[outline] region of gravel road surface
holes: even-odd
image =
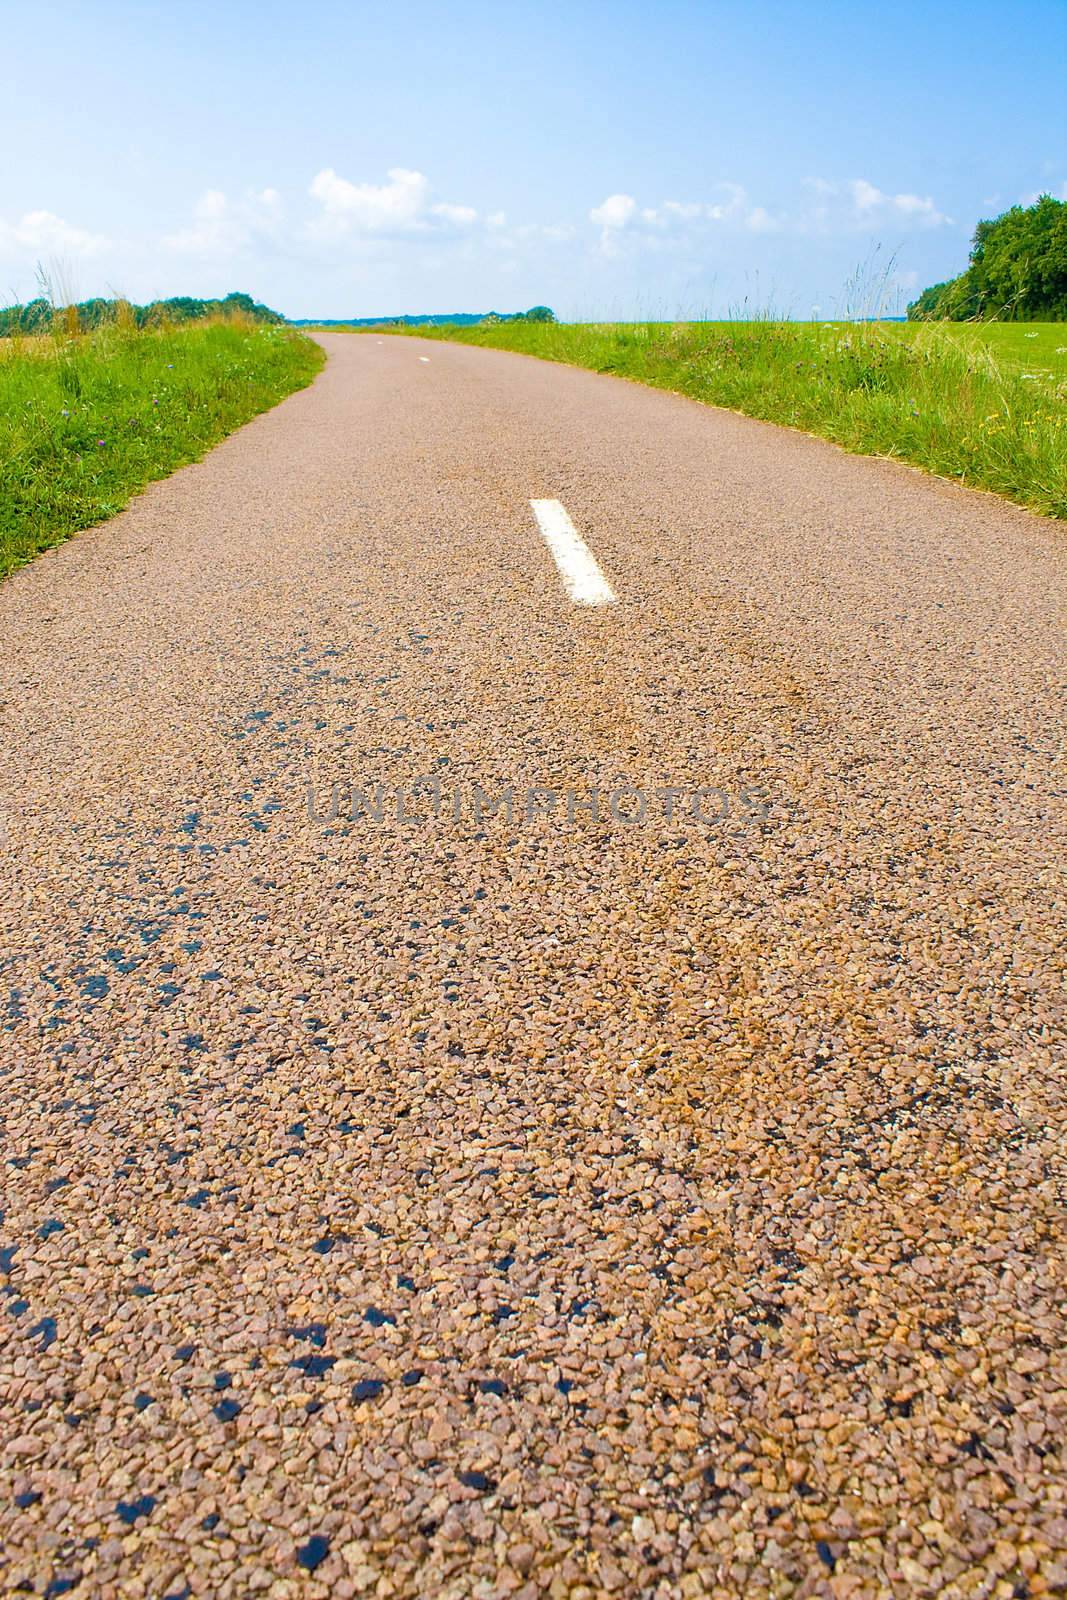
[[[0,587],[2,1046],[0,1252],[0,1591],[81,1597],[518,1597],[1024,1597],[1067,1593],[1064,1181],[1064,529],[1005,504],[811,439],[606,377],[457,345],[333,335],[321,378],[99,527],[46,554]],[[576,605],[538,528],[530,501],[560,501],[616,600]]]

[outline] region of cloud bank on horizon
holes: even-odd
[[[160,235],[110,237],[41,208],[9,220],[0,217],[0,260],[25,274],[58,260],[67,274],[86,272],[97,285],[144,252],[174,260],[175,270],[162,276],[170,283],[201,282],[200,274],[256,277],[274,256],[296,259],[312,270],[386,245],[393,251],[427,247],[469,256],[473,249],[518,255],[534,241],[580,253],[587,261],[706,248],[712,237],[778,234],[887,238],[896,243],[910,232],[955,226],[931,196],[905,191],[887,193],[863,177],[804,179],[793,206],[774,208],[758,203],[739,182],[718,180],[705,198],[666,198],[647,204],[630,194],[616,191],[589,207],[580,220],[543,223],[514,220],[500,207],[487,210],[440,196],[426,173],[401,166],[389,168],[382,181],[354,181],[327,165],[313,175],[302,193],[288,197],[272,185],[231,196],[219,189],[204,190],[185,219]],[[897,274],[901,288],[911,288],[915,275]]]

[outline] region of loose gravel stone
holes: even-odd
[[[1063,530],[997,501],[662,393],[504,354],[454,347],[334,336],[318,383],[0,587],[0,876],[3,1175],[0,1227],[0,1523],[6,1592],[100,1597],[423,1597],[1007,1600],[1067,1593],[1064,1238]],[[620,599],[596,612],[571,606],[532,521],[529,498],[560,497]],[[643,822],[619,820],[611,795],[649,796]],[[473,790],[515,803],[473,815]]]

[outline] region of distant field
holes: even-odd
[[[235,428],[310,381],[322,363],[322,351],[313,342],[286,329],[235,318],[152,331],[107,326],[85,336],[0,340],[0,576],[75,532],[113,515],[150,482],[197,458]]]
[[[594,324],[503,324],[464,328],[416,330],[420,336],[515,351],[622,376],[826,437],[855,452],[895,457],[972,486],[992,490],[1048,515],[1067,519],[1067,323],[800,323],[759,320],[750,322]]]
[[[1014,365],[1022,370],[1067,384],[1067,323],[1000,323],[980,323],[896,324],[884,326],[895,330],[906,338],[914,338],[935,331],[940,338],[954,341],[969,351],[988,351],[1002,366]]]

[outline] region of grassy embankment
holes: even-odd
[[[0,340],[0,576],[79,530],[112,516],[150,482],[199,457],[231,431],[311,380],[323,362],[320,347],[290,330],[238,317],[140,331],[122,320],[87,334],[66,335],[59,313],[54,332],[43,336]]]
[[[1067,519],[1067,324],[799,323],[759,320],[750,322],[545,325],[524,323],[418,330],[420,336],[510,350],[625,377],[828,438],[852,451],[899,458],[936,474],[999,493],[1043,513]]]

